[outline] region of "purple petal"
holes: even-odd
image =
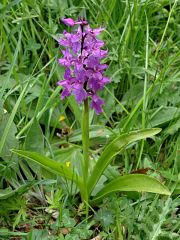
[[[63,58],[59,59],[58,58],[58,63],[61,65],[67,66],[66,65],[67,60]]]
[[[65,18],[60,20],[66,25],[70,26],[74,26],[75,25],[75,21],[73,19],[69,18]]]
[[[98,80],[94,78],[90,78],[88,82],[88,86],[90,89],[91,90],[94,92],[96,92],[100,89],[100,85],[98,81],[96,81]]]
[[[64,50],[66,51],[62,50],[63,55],[64,53],[64,58],[62,58],[58,59],[59,64],[65,66],[70,67],[72,64],[73,58],[72,53],[71,55],[68,49]]]
[[[106,64],[101,64],[97,66],[98,71],[99,70],[103,70],[107,68],[109,66]]]
[[[62,92],[61,94],[61,98],[62,100],[66,97],[70,96],[71,95],[71,91],[69,89],[65,88]]]
[[[100,47],[104,46],[104,42],[98,39],[96,41],[95,47],[98,48],[102,48]]]
[[[83,87],[83,85],[79,84],[75,84],[77,85],[74,85],[72,92],[73,95],[75,95],[76,100],[80,105],[84,99],[85,100],[88,96],[87,93]]]
[[[68,60],[65,58],[60,58],[62,59],[58,59],[58,63],[61,65],[68,67],[70,67],[72,65],[70,60]]]
[[[72,34],[66,31],[64,31],[63,34],[64,35],[66,39],[70,40],[72,35]]]
[[[67,50],[62,50],[62,52],[64,55],[64,57],[68,58],[72,58],[72,55],[69,51],[69,49],[65,49]]]
[[[65,80],[60,80],[62,81],[58,81],[57,84],[61,86],[66,87],[70,86],[70,85],[69,81]]]
[[[93,51],[93,55],[99,58],[100,59],[104,58],[107,54],[108,51],[107,50],[95,49]]]
[[[70,68],[66,68],[64,75],[64,78],[68,80],[71,80],[72,78],[71,72]]]
[[[75,42],[73,43],[72,44],[72,48],[73,52],[77,54],[78,52],[81,48],[81,43],[79,42]]]
[[[99,35],[104,29],[104,28],[99,27],[101,28],[91,29],[90,26],[87,26],[86,29],[86,33],[88,33],[95,36]]]
[[[75,24],[86,25],[88,24],[88,21],[84,19],[82,19],[77,21],[76,20]]]
[[[103,75],[102,81],[105,85],[106,84],[110,82],[110,79],[108,77],[104,76]]]
[[[69,47],[69,41],[66,39],[62,39],[64,38],[60,39],[59,39],[58,43],[60,44],[58,45],[61,45],[65,47]]]
[[[93,32],[94,31],[90,28],[89,24],[87,27],[86,25],[85,32],[88,34]]]
[[[87,59],[86,63],[87,61],[87,66],[91,68],[93,68],[100,64],[99,59],[93,55],[90,55]]]
[[[84,42],[84,50],[85,48],[88,52],[88,49],[90,53],[92,53],[92,49],[94,49],[96,45],[97,39],[92,35],[89,34],[85,37]]]
[[[98,115],[103,111],[102,106],[104,104],[104,100],[97,96],[98,95],[94,95],[93,94],[91,103],[90,107],[94,109],[97,115]]]
[[[93,28],[93,32],[95,35],[99,35],[105,28],[100,28],[102,27],[94,29]]]
[[[58,81],[57,85],[63,86],[64,88],[61,94],[61,98],[62,100],[66,97],[70,96],[71,94],[72,88],[70,82],[68,80],[64,80],[62,81]]]
[[[81,65],[77,64],[76,66],[75,64],[74,72],[77,79],[79,81],[82,83],[84,83],[85,82],[87,78],[86,73],[86,71],[83,67],[81,63]]]

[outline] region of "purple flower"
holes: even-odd
[[[62,100],[66,97],[70,96],[71,94],[72,88],[71,87],[71,83],[67,80],[62,80],[64,81],[60,81],[56,84],[63,86],[64,88],[61,94],[61,98]]]
[[[78,21],[74,21],[74,20],[70,18],[67,18],[65,19],[60,20],[66,25],[71,26],[73,26],[78,24],[83,25],[87,25],[88,23],[85,19],[81,19]]]
[[[89,97],[91,100],[90,107],[95,110],[96,114],[100,114],[102,111],[102,105],[104,104],[104,100],[97,95],[99,90],[102,90],[106,84],[110,82],[109,77],[103,76],[104,70],[108,67],[106,64],[102,64],[101,61],[107,54],[107,50],[103,50],[100,48],[104,46],[104,42],[96,37],[98,35],[104,30],[103,28],[91,29],[88,23],[85,19],[78,19],[78,21],[74,21],[73,19],[68,18],[61,21],[65,24],[71,26],[80,25],[73,33],[69,33],[66,31],[63,32],[64,37],[59,40],[59,44],[66,48],[63,51],[62,49],[63,57],[58,60],[59,64],[60,64],[66,67],[64,75],[64,80],[59,81],[58,84],[62,86],[63,90],[61,94],[61,100],[73,94],[75,98],[79,105],[80,104]]]
[[[62,52],[64,55],[64,57],[58,60],[59,64],[63,65],[67,67],[69,67],[73,64],[71,62],[73,61],[73,57],[71,53],[70,54],[69,49],[64,50],[66,51],[62,50]]]
[[[80,105],[84,99],[85,100],[88,96],[88,95],[84,88],[83,89],[83,84],[74,84],[73,87],[72,94],[75,95],[76,100]]]
[[[100,114],[102,111],[102,105],[104,104],[104,100],[99,97],[100,96],[94,95],[92,97],[91,105],[90,103],[91,108],[95,109],[96,114]]]
[[[75,21],[73,19],[69,18],[65,19],[60,20],[66,25],[73,26],[75,25]]]

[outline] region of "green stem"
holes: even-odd
[[[82,138],[83,150],[84,162],[84,166],[83,173],[84,177],[86,180],[87,181],[88,174],[89,160],[89,111],[88,100],[87,98],[84,102],[84,107],[82,119]]]
[[[84,108],[82,118],[82,136],[83,154],[83,178],[84,184],[83,182],[84,188],[86,193],[84,197],[83,198],[85,199],[83,199],[86,205],[86,212],[88,216],[88,196],[87,183],[88,177],[89,159],[89,111],[88,100],[87,98],[84,102]]]

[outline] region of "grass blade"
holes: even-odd
[[[16,113],[23,97],[24,97],[25,92],[27,88],[28,84],[27,83],[20,95],[16,103],[10,116],[6,126],[4,130],[4,132],[0,140],[0,153],[2,152],[6,139],[8,135],[8,133],[10,129],[14,119]]]

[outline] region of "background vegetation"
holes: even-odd
[[[66,239],[94,239],[141,239],[145,240],[162,239],[179,239],[180,230],[179,212],[178,208],[180,188],[179,178],[180,160],[180,56],[180,2],[176,0],[56,0],[1,0],[0,5],[0,207],[0,239],[52,239],[57,240]],[[96,116],[92,110],[90,131],[91,145],[91,158],[93,162],[102,150],[105,143],[110,142],[118,132],[127,132],[134,129],[143,129],[149,127],[162,127],[161,133],[150,139],[133,144],[115,158],[112,165],[105,173],[104,179],[99,184],[120,174],[133,173],[141,173],[150,175],[155,177],[168,186],[172,193],[170,197],[151,194],[120,193],[109,196],[96,208],[92,208],[88,222],[86,222],[83,206],[74,186],[34,164],[26,161],[9,151],[13,148],[39,152],[71,167],[80,163],[81,153],[81,109],[72,96],[64,101],[59,100],[61,87],[57,87],[56,82],[63,78],[64,69],[57,64],[57,58],[61,56],[60,49],[57,42],[64,29],[70,30],[59,21],[66,16],[77,20],[77,16],[86,16],[92,28],[102,26],[107,28],[101,36],[110,52],[106,59],[109,67],[105,74],[112,80],[102,94],[106,102],[103,114]]]

